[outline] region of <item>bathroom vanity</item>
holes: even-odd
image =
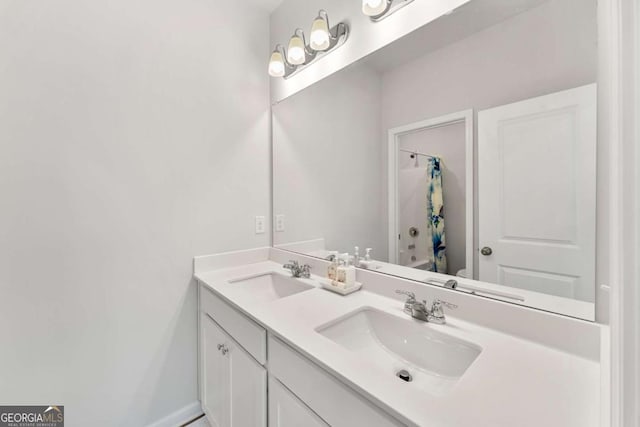
[[[364,283],[363,290],[344,297],[321,288],[317,279],[325,275],[329,262],[272,248],[198,257],[194,266],[199,292],[200,389],[202,408],[212,426],[419,426],[423,427],[488,426],[544,426],[583,427],[598,426],[605,410],[600,392],[603,359],[599,356],[605,329],[596,324],[533,310],[359,269],[358,280]],[[403,312],[404,299],[394,292],[397,288],[414,292],[419,299],[450,301],[459,308],[446,312],[447,322],[443,325],[419,321]],[[312,274],[309,279],[293,278],[282,266],[291,258],[310,265]]]
[[[608,283],[608,216],[606,174],[600,173],[609,148],[598,140],[598,50],[597,5],[595,0],[525,0],[516,2],[469,1],[395,40],[390,23],[426,4],[415,1],[383,23],[359,22],[359,2],[343,2],[354,25],[342,50],[344,63],[336,53],[310,65],[315,70],[272,80],[272,248],[195,258],[195,271],[199,292],[201,402],[211,424],[218,427],[263,426],[592,427],[609,425],[607,288],[596,284]],[[329,260],[336,257],[357,268],[356,277],[363,289],[344,297],[321,288],[319,280],[327,276]],[[310,267],[310,278],[291,278],[283,266],[291,260]],[[373,46],[385,38],[376,48],[357,55],[367,34]],[[440,299],[446,321],[427,309]],[[409,303],[396,290],[417,297]]]

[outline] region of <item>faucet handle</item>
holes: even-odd
[[[445,301],[439,299],[435,299],[433,303],[434,310],[436,308],[441,308],[441,306],[444,306],[450,309],[455,309],[459,307],[455,304]]]
[[[429,314],[428,319],[430,322],[442,325],[446,323],[446,320],[443,307],[444,306],[450,309],[454,309],[458,307],[457,305],[439,299],[435,299],[432,305],[431,310]]]
[[[311,267],[309,264],[304,264],[301,268],[301,276],[305,278],[309,278],[310,277],[310,273]]]
[[[415,301],[416,297],[414,293],[410,291],[402,290],[399,289],[395,291],[395,293],[407,296],[409,300],[411,300]]]

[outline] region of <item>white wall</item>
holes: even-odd
[[[0,337],[0,401],[4,404],[65,404],[68,426],[144,426],[196,400],[196,297],[191,268],[193,255],[268,245],[268,235],[253,234],[253,215],[269,215],[268,79],[263,62],[269,51],[267,12],[254,9],[249,2],[120,0],[93,2],[76,0],[38,1],[6,0],[0,3]]]
[[[363,65],[358,65],[332,76],[301,92],[273,106],[273,147],[274,215],[285,214],[285,232],[274,232],[274,241],[276,245],[320,238],[325,238],[326,249],[352,253],[354,245],[361,246],[363,255],[366,247],[373,247],[376,259],[386,258],[386,225],[383,221],[384,202],[380,197],[379,177],[382,154],[379,149],[379,117],[381,109],[380,78],[376,72]]]

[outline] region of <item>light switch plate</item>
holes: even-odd
[[[255,219],[255,233],[258,234],[264,234],[266,231],[266,217],[264,216],[256,216]]]
[[[275,228],[277,232],[284,232],[285,230],[285,215],[281,214],[277,215],[276,214]]]

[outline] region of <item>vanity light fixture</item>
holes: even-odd
[[[284,49],[282,45],[278,44],[272,53],[270,59],[268,67],[268,71],[270,76],[275,77],[286,77],[293,72],[295,68],[285,60]]]
[[[341,22],[331,28],[329,24],[328,13],[324,10],[320,10],[317,17],[313,20],[311,31],[309,38],[309,45],[306,44],[304,33],[300,28],[296,29],[289,41],[288,48],[286,54],[282,45],[278,44],[272,53],[269,64],[269,74],[273,77],[282,77],[286,79],[296,72],[306,67],[315,60],[318,59],[334,49],[344,44],[348,36],[348,27],[345,23]]]
[[[311,61],[315,58],[316,52],[308,47],[306,43],[303,30],[298,27],[294,33],[289,42],[287,53],[287,60],[292,65],[300,65]]]
[[[330,37],[328,20],[325,12],[323,16],[322,9],[312,24],[310,39],[310,47],[316,51],[323,51],[327,50],[330,46],[331,37]]]
[[[377,22],[389,16],[413,1],[414,0],[362,0],[362,10],[364,14],[370,17],[371,21]]]

